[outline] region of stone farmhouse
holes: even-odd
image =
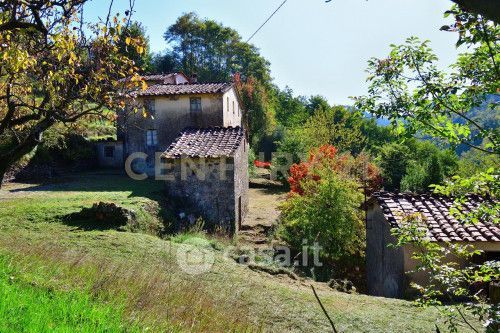
[[[426,284],[427,276],[421,272],[408,274],[416,268],[416,262],[411,258],[413,251],[411,247],[395,248],[387,247],[396,241],[391,234],[391,229],[399,227],[408,214],[420,214],[427,230],[427,235],[430,240],[444,246],[450,243],[470,244],[475,248],[484,252],[483,256],[473,259],[479,261],[500,260],[500,228],[491,221],[483,221],[477,224],[465,225],[455,219],[449,211],[453,204],[453,198],[428,194],[395,193],[381,192],[374,194],[367,204],[367,212],[366,239],[367,243],[366,254],[366,263],[368,291],[369,295],[396,298],[403,297],[412,281],[422,285]],[[468,211],[472,211],[485,199],[475,196],[470,196],[464,206]]]
[[[169,198],[182,203],[182,216],[202,217],[207,225],[222,227],[231,233],[236,231],[246,215],[248,203],[248,140],[243,124],[243,112],[241,101],[233,83],[197,83],[196,78],[189,78],[180,72],[171,74],[151,75],[142,77],[148,85],[147,89],[134,92],[134,102],[129,103],[125,112],[119,112],[117,122],[117,142],[108,142],[97,147],[101,165],[124,167],[124,162],[131,164],[133,172],[164,180]],[[225,167],[225,173],[218,170]]]

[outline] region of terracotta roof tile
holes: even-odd
[[[236,150],[240,145],[245,137],[244,130],[240,127],[215,127],[211,128],[203,128],[199,129],[193,128],[188,128],[182,131],[177,138],[163,154],[162,157],[174,159],[184,157],[182,156],[193,157],[213,158],[220,157],[229,157],[233,156]]]
[[[477,224],[471,224],[465,225],[458,221],[449,213],[449,209],[453,204],[453,198],[442,196],[427,194],[398,193],[378,192],[373,195],[381,207],[387,221],[394,227],[398,227],[406,214],[411,213],[421,213],[428,229],[428,235],[432,241],[455,241],[484,242],[496,242],[500,241],[500,227],[491,221],[482,221]],[[464,211],[470,211],[475,209],[481,203],[486,202],[493,202],[480,197],[470,195],[466,203]]]
[[[230,83],[203,83],[201,84],[162,84],[150,85],[146,90],[142,90],[135,92],[135,96],[164,96],[175,95],[198,94],[211,94],[224,93],[230,89],[233,85]]]

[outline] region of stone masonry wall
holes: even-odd
[[[202,168],[204,163],[206,167],[205,178],[201,177],[199,173],[193,172],[186,162],[179,159],[169,160],[165,161],[174,165],[173,170],[170,170],[166,173],[175,179],[166,180],[166,190],[168,198],[175,200],[182,205],[183,212],[187,215],[194,215],[195,218],[204,218],[205,226],[210,229],[220,226],[230,234],[235,233],[235,226],[234,221],[236,220],[235,201],[235,170],[226,170],[225,177],[221,177],[221,165],[226,164],[227,169],[232,169],[235,161],[231,158],[225,159],[194,159],[190,160],[195,164],[195,168]],[[183,175],[183,164],[185,170]]]
[[[238,230],[246,216],[248,211],[249,197],[248,198],[249,184],[248,157],[249,147],[245,138],[242,143],[235,153],[234,159],[235,163],[234,178],[234,198],[235,222],[236,230]],[[241,199],[241,208],[240,207],[240,197]],[[239,213],[239,209],[241,209],[241,213]],[[240,221],[240,214],[242,219]]]

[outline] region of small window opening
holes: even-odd
[[[147,146],[155,146],[158,144],[157,131],[158,130],[147,130],[146,137],[146,142]]]

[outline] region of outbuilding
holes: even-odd
[[[190,215],[196,218],[202,218],[207,228],[212,229],[220,228],[232,235],[239,230],[248,210],[248,189],[249,185],[248,164],[248,144],[243,127],[230,127],[188,128],[182,131],[174,141],[162,155],[162,176],[165,180],[168,198],[180,202],[183,210],[183,215]]]
[[[391,228],[399,228],[409,214],[420,214],[427,230],[427,236],[432,241],[444,246],[451,243],[469,244],[473,245],[475,249],[482,250],[484,254],[479,260],[498,260],[500,256],[500,228],[491,221],[481,221],[476,224],[465,224],[459,221],[449,212],[454,203],[454,198],[430,194],[395,193],[380,192],[374,194],[367,204],[366,240],[367,244],[366,253],[367,279],[368,292],[370,295],[397,298],[403,297],[409,285],[412,281],[424,286],[427,279],[425,273],[407,274],[415,269],[417,263],[411,258],[413,252],[411,248],[407,246],[398,248],[389,247],[390,244],[395,244],[396,240],[391,233]],[[487,199],[471,195],[463,206],[468,211],[472,211]]]

